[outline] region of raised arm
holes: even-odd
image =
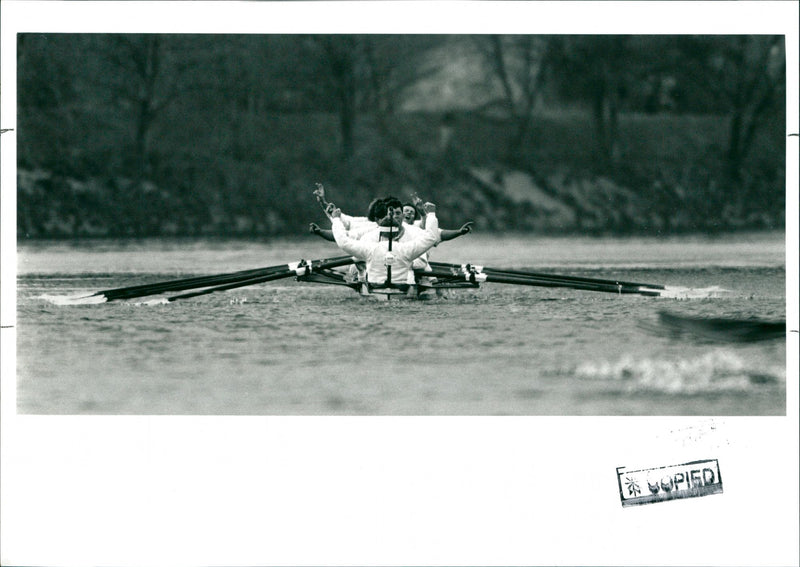
[[[329,204],[326,199],[324,187],[321,183],[316,183],[317,188],[313,191],[313,195],[314,195],[321,206],[327,213]]]
[[[440,234],[441,241],[446,241],[451,240],[460,236],[467,234],[472,231],[472,226],[473,222],[469,221],[463,225],[460,229],[453,230],[445,229],[441,229]]]
[[[407,243],[407,248],[404,249],[404,253],[408,255],[409,260],[413,260],[430,249],[439,239],[438,220],[435,213],[437,207],[432,203],[425,203],[426,219],[426,227],[421,237]]]
[[[373,245],[351,238],[347,233],[341,219],[341,212],[338,208],[334,208],[331,213],[332,223],[332,233],[337,244],[341,249],[347,253],[360,258],[366,259],[372,251]]]
[[[425,204],[419,196],[415,192],[411,196],[412,202],[415,207],[420,215],[421,219],[419,226],[420,228],[425,229],[426,225],[426,219],[427,213],[425,209]]]
[[[328,241],[335,242],[332,230],[321,229],[317,224],[313,222],[309,224],[309,231],[314,234]]]

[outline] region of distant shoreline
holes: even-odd
[[[585,233],[577,232],[549,233],[545,231],[486,231],[478,233],[482,236],[503,239],[524,238],[557,239],[620,240],[630,239],[667,241],[676,240],[707,240],[711,241],[733,237],[741,239],[785,240],[786,232],[785,228],[779,228],[758,230],[750,229],[731,229],[708,232],[671,232],[660,234],[634,233]],[[68,242],[84,243],[125,242],[184,242],[198,243],[205,242],[226,243],[254,243],[258,242],[287,241],[297,242],[305,240],[314,241],[315,237],[305,233],[294,234],[258,235],[248,236],[233,234],[177,235],[125,236],[74,236],[54,237],[50,236],[34,237],[21,237],[17,234],[17,244],[56,244]]]

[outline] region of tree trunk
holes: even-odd
[[[343,154],[347,158],[352,157],[354,150],[354,126],[356,113],[353,97],[347,95],[350,93],[343,93],[341,106],[339,114],[342,149]]]
[[[595,153],[597,161],[602,165],[608,164],[608,137],[607,126],[605,118],[605,98],[604,87],[600,86],[593,96],[593,112],[595,136]]]
[[[596,143],[596,154],[599,165],[603,168],[613,167],[618,163],[620,155],[619,146],[619,119],[618,96],[616,84],[609,76],[608,72],[604,72],[602,77],[598,79],[595,91],[593,94],[592,103]]]
[[[732,180],[737,182],[740,178],[740,169],[742,157],[741,139],[743,118],[742,111],[738,109],[733,112],[730,121],[728,147],[726,155],[726,174]]]

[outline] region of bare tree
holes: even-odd
[[[298,54],[285,53],[285,61],[290,63],[282,80],[290,92],[301,93],[308,107],[335,112],[338,116],[341,149],[344,156],[352,156],[355,145],[355,130],[360,115],[369,113],[376,117],[378,127],[384,135],[388,133],[387,120],[401,105],[410,88],[417,82],[435,71],[435,66],[427,58],[428,49],[442,41],[441,37],[429,36],[310,35],[295,38]]]
[[[543,36],[507,36],[491,35],[475,37],[475,43],[492,80],[498,85],[498,96],[487,104],[496,106],[498,102],[515,126],[515,133],[508,146],[512,153],[518,150],[524,142],[531,129],[534,111],[542,93],[550,43],[549,37]]]
[[[783,36],[742,35],[738,36],[687,36],[679,41],[673,72],[678,79],[689,104],[703,104],[699,111],[728,115],[728,132],[723,159],[727,175],[734,180],[738,180],[744,163],[752,151],[756,136],[764,128],[768,115],[785,112],[784,99],[786,72],[785,49]]]
[[[363,90],[362,78],[364,73],[361,43],[356,36],[346,35],[321,35],[308,37],[302,44],[311,81],[307,86],[310,93],[321,104],[322,108],[329,107],[338,113],[342,152],[345,157],[351,156],[354,148],[355,125],[357,117],[358,102]]]
[[[113,103],[132,119],[133,174],[139,179],[145,179],[152,173],[150,149],[151,135],[157,120],[187,87],[185,74],[191,62],[175,51],[180,49],[174,38],[167,40],[158,35],[117,35],[106,38],[97,46],[106,64],[106,71],[103,75],[103,82],[110,91]]]
[[[18,152],[20,161],[30,166],[70,170],[76,156],[80,154],[80,140],[85,139],[84,125],[81,119],[83,107],[76,85],[77,78],[81,73],[79,66],[74,63],[81,60],[83,45],[82,37],[70,34],[19,34],[17,40],[18,98],[20,127],[19,134],[24,142],[19,144]],[[34,141],[41,141],[47,148],[47,152]],[[55,163],[46,163],[53,158]]]
[[[364,103],[365,108],[376,114],[379,126],[385,130],[386,126],[385,121],[401,107],[408,92],[423,79],[433,76],[440,70],[441,64],[432,59],[431,50],[442,44],[444,40],[441,36],[405,36],[361,36],[367,80]]]
[[[781,97],[785,81],[785,56],[782,36],[739,36],[722,41],[718,53],[708,62],[706,67],[712,79],[709,84],[729,112],[730,117],[726,156],[726,168],[731,178],[738,179],[743,163],[751,152],[756,135],[761,128],[765,114],[781,105]]]

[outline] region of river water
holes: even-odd
[[[624,239],[555,238],[471,235],[441,245],[433,251],[433,260],[545,271],[724,291],[686,300],[485,283],[480,289],[452,291],[443,299],[379,302],[362,298],[345,288],[282,280],[160,305],[146,305],[140,300],[90,305],[60,305],[57,299],[117,287],[195,275],[212,274],[340,255],[334,245],[313,237],[264,241],[160,240],[21,243],[17,249],[17,408],[20,413],[45,414],[354,415],[784,415],[786,411],[786,343],[783,339],[741,343],[675,332],[660,326],[658,313],[744,319],[784,320],[786,308],[784,236],[775,233],[717,238]]]

